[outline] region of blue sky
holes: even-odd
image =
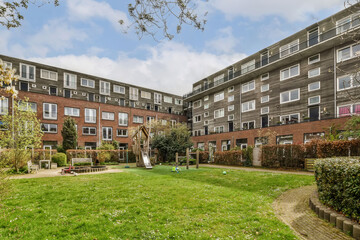
[[[94,75],[181,95],[191,90],[191,85],[195,82],[304,28],[313,23],[329,16],[344,8],[344,0],[254,0],[250,1],[238,0],[210,0],[206,2],[201,0],[195,0],[200,3],[198,9],[199,13],[208,12],[205,31],[198,31],[190,26],[183,26],[183,31],[171,41],[167,40],[154,41],[152,37],[145,37],[141,39],[131,30],[125,35],[121,30],[121,26],[116,22],[120,19],[127,19],[127,4],[134,0],[60,0],[60,6],[46,5],[41,7],[31,6],[28,10],[23,12],[25,19],[20,28],[8,30],[0,27],[0,54],[27,59]]]

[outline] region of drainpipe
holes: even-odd
[[[98,117],[99,115],[98,120],[98,130],[99,128],[98,133],[99,131],[98,138],[98,146],[102,145],[101,144],[101,134],[102,132],[101,127],[101,122],[100,124],[101,118],[101,111],[100,104],[99,102],[98,113]]]
[[[337,79],[336,77],[337,67],[336,50],[334,45],[334,49],[334,77],[334,114],[336,118],[338,118],[337,107]]]

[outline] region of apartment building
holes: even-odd
[[[188,105],[188,119],[193,135],[193,140],[198,148],[207,148],[211,146],[220,150],[228,150],[236,146],[258,145],[263,143],[260,129],[269,129],[277,134],[276,140],[278,144],[302,143],[324,135],[325,128],[335,124],[343,125],[347,117],[353,114],[360,114],[360,102],[355,102],[350,99],[350,95],[359,94],[360,73],[356,74],[360,61],[360,5],[357,4],[332,16],[314,24],[252,55],[193,84],[193,91],[183,96]]]
[[[186,122],[186,118],[183,114],[183,102],[182,97],[163,92],[136,86],[113,80],[107,79],[56,67],[0,55],[1,59],[10,67],[16,68],[20,77],[16,87],[19,91],[19,99],[29,98],[29,107],[36,112],[41,122],[44,134],[43,141],[43,147],[53,148],[62,143],[61,129],[65,117],[69,116],[74,118],[77,122],[78,140],[78,145],[90,149],[96,148],[103,141],[117,140],[121,149],[126,149],[131,145],[132,141],[129,135],[129,129],[153,120],[160,120],[165,124],[174,124],[178,122]],[[7,98],[0,100],[0,115],[8,113],[11,106],[11,99]]]

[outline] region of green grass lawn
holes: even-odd
[[[120,173],[65,177],[13,180],[13,192],[0,211],[0,239],[212,239],[292,239],[296,238],[290,228],[276,218],[272,209],[272,202],[284,191],[313,183],[313,176],[305,176],[229,170],[227,175],[222,175],[223,169],[207,168],[184,170],[180,173],[172,173],[170,166],[159,166],[151,170],[130,168]]]

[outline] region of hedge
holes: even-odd
[[[57,163],[58,167],[61,167],[66,165],[67,163],[67,157],[65,153],[57,153],[53,155],[51,159],[52,162]]]
[[[209,152],[207,151],[199,151],[199,163],[208,163],[209,159]],[[191,157],[196,159],[196,152],[191,152],[189,153]]]
[[[280,167],[281,168],[304,168],[304,161],[305,157],[304,152],[304,147],[301,145],[267,145],[263,146],[262,145],[261,162],[262,166],[272,168]]]
[[[232,165],[243,166],[242,157],[242,151],[227,151],[223,152],[215,152],[214,155],[214,163],[217,164],[228,165]]]
[[[360,159],[350,158],[334,158],[330,159],[323,159],[315,161],[315,177],[318,188],[319,198],[323,203],[351,218],[357,221],[360,221]]]

